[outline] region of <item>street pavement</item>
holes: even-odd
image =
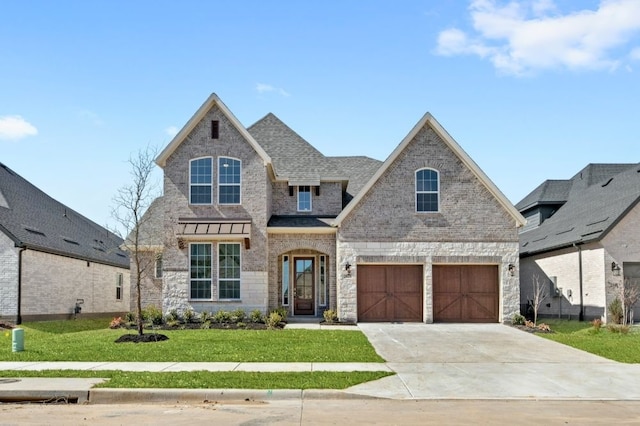
[[[397,374],[382,379],[354,386],[343,391],[321,390],[143,389],[112,389],[92,388],[100,379],[48,379],[40,378],[0,379],[0,401],[12,399],[65,398],[79,402],[101,403],[190,402],[233,400],[376,399],[415,400],[561,400],[640,401],[640,388],[634,385],[640,381],[640,366],[619,363],[562,345],[501,324],[429,324],[363,323],[353,328],[363,332],[387,363],[177,363],[173,362],[151,363],[101,362],[0,362],[0,370],[41,370],[50,369],[152,371],[156,372],[177,371],[390,371]],[[296,327],[315,328],[317,324],[291,324]]]

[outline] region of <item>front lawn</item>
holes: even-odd
[[[195,389],[344,389],[365,382],[379,379],[394,374],[387,372],[240,372],[211,372],[205,371],[183,372],[166,372],[162,373],[148,372],[64,370],[50,370],[38,371],[13,370],[9,371],[0,371],[0,377],[7,378],[42,377],[105,378],[110,379],[94,387],[108,388],[172,388]]]
[[[554,332],[539,334],[539,336],[616,361],[627,363],[640,363],[640,330],[637,326],[631,327],[630,331],[626,334],[613,332],[607,329],[606,325],[603,325],[600,331],[596,331],[590,322],[584,322],[560,320],[549,320],[545,319],[538,321],[548,324]]]
[[[132,330],[108,329],[109,320],[78,320],[29,323],[23,323],[25,351],[12,353],[11,333],[7,330],[0,340],[0,361],[106,361],[155,362],[385,362],[377,354],[364,335],[358,331],[287,329],[281,330],[219,330],[215,329],[201,330],[162,330],[161,333],[169,337],[168,341],[148,343],[113,343],[117,338],[126,333],[136,333]],[[154,333],[147,329],[144,333]]]

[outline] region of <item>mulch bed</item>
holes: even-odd
[[[123,343],[127,342],[136,343],[143,343],[156,342],[168,340],[167,336],[160,334],[150,333],[146,333],[141,335],[137,334],[125,334],[119,337],[114,343]]]
[[[538,333],[545,334],[554,333],[554,331],[552,330],[546,330],[540,329],[536,327],[530,327],[523,325],[512,325],[512,327],[519,329],[526,332],[533,333]]]
[[[0,329],[10,330],[16,327],[14,326],[16,325],[8,324],[10,323],[0,322]]]

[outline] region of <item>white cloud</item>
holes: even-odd
[[[291,96],[288,92],[281,88],[278,88],[268,84],[258,83],[257,82],[256,89],[260,94],[270,92],[274,92],[279,94],[285,97],[287,97]]]
[[[179,131],[179,129],[175,126],[169,126],[164,130],[166,134],[173,138],[173,136],[174,138]]]
[[[596,10],[583,10],[561,14],[553,0],[537,0],[500,2],[495,0],[472,0],[469,6],[473,32],[466,32],[457,28],[450,28],[439,33],[435,52],[443,56],[474,55],[490,60],[500,72],[518,75],[549,69],[589,70],[616,69],[626,55],[635,56],[626,46],[636,34],[640,33],[640,0],[602,0]],[[620,49],[627,51],[621,54]]]
[[[18,140],[29,136],[33,136],[38,134],[37,128],[18,115],[9,115],[7,116],[0,116],[0,140]]]

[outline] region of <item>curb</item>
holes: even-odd
[[[99,388],[89,390],[88,404],[133,404],[156,403],[214,403],[220,401],[256,401],[267,402],[271,400],[294,400],[315,399],[337,400],[358,399],[381,399],[374,396],[362,395],[344,392],[340,390],[330,390],[312,389],[308,390],[284,389],[266,390],[244,389],[154,389],[140,388],[126,389]]]

